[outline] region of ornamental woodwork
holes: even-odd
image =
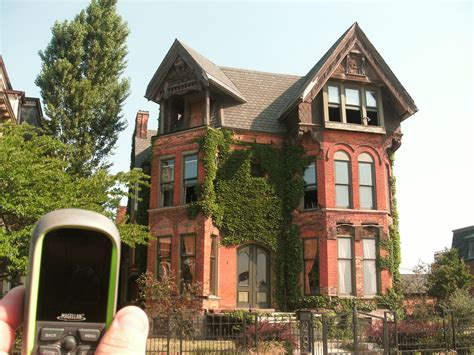
[[[182,58],[177,57],[165,80],[163,88],[160,92],[160,96],[167,98],[173,95],[182,95],[191,91],[201,91],[201,86],[194,73],[192,69],[186,64]]]

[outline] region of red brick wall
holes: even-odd
[[[359,232],[362,225],[369,224],[381,226],[381,240],[387,237],[391,218],[387,210],[387,168],[388,160],[383,150],[383,136],[376,134],[344,131],[328,130],[321,133],[321,143],[305,136],[301,143],[305,149],[307,155],[315,156],[317,169],[318,201],[320,209],[305,211],[293,211],[294,222],[299,226],[302,238],[320,238],[320,277],[322,294],[338,295],[337,245],[336,228],[339,223],[352,224]],[[212,221],[199,214],[194,220],[187,217],[187,206],[181,204],[182,166],[183,153],[198,150],[197,138],[204,134],[205,127],[194,129],[158,137],[153,143],[153,150],[150,204],[150,228],[153,236],[172,236],[172,270],[179,280],[179,250],[180,236],[184,234],[196,234],[196,279],[203,284],[203,296],[208,297],[209,291],[211,235],[219,236],[219,232],[213,225]],[[225,247],[220,245],[218,252],[218,297],[203,298],[203,308],[231,309],[236,307],[237,247]],[[351,157],[353,205],[353,209],[335,209],[334,163],[333,156],[337,150],[343,150]],[[374,158],[376,200],[377,210],[359,210],[358,167],[358,155],[364,152],[368,153]],[[174,207],[160,208],[158,204],[159,166],[160,158],[172,155],[175,159],[175,170]],[[282,146],[284,138],[278,135],[239,130],[235,132],[235,139],[243,141]],[[355,260],[356,296],[363,297],[362,242],[358,231],[354,242]],[[154,271],[156,267],[156,242],[152,241],[148,250],[148,271]],[[382,293],[391,286],[391,279],[388,271],[382,271],[380,276]],[[205,177],[203,167],[201,162],[198,166],[198,179],[201,183]]]

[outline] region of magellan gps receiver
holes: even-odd
[[[64,209],[48,213],[39,220],[33,231],[29,257],[29,269],[26,288],[22,354],[54,355],[59,354],[84,355],[93,354],[105,329],[110,325],[116,309],[120,251],[120,236],[113,222],[101,214],[79,209]]]

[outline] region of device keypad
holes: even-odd
[[[60,355],[61,353],[59,347],[53,346],[40,346],[39,349],[39,355]]]
[[[90,355],[94,353],[103,332],[103,324],[92,323],[73,326],[68,324],[61,327],[58,323],[48,322],[43,322],[38,328],[38,346],[36,355],[59,355],[63,354],[76,355]]]

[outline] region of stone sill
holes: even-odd
[[[325,128],[331,129],[335,129],[351,131],[369,133],[382,134],[386,134],[386,132],[385,128],[377,126],[365,126],[363,125],[346,123],[329,121],[324,121]]]

